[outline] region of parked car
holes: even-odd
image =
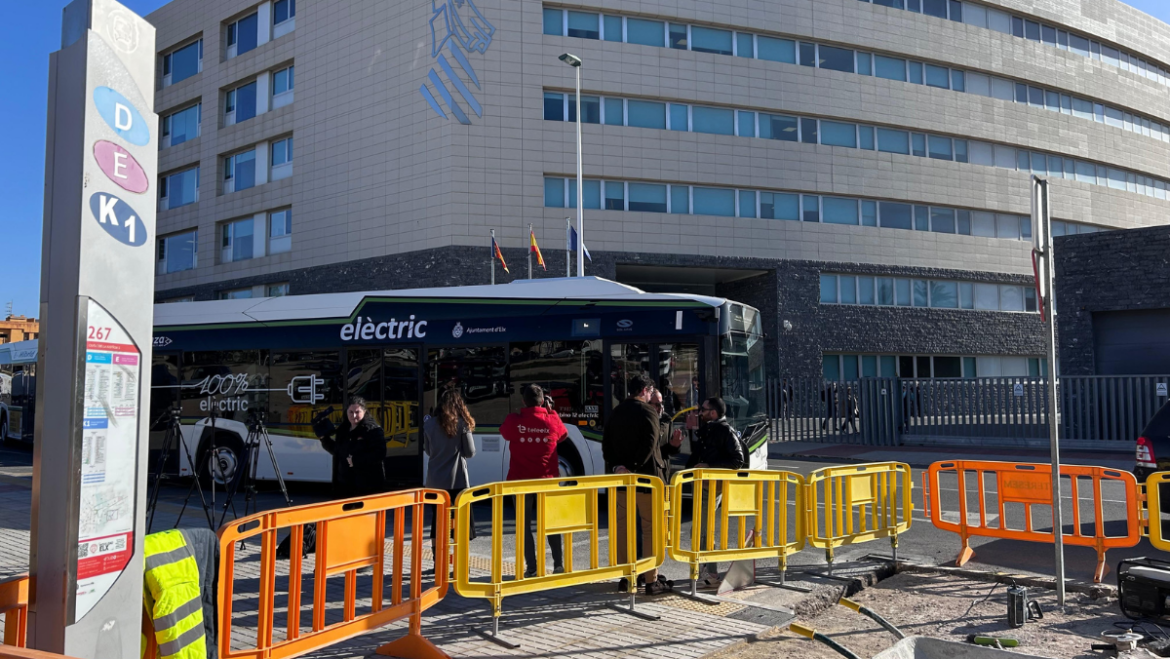
[[[1134,473],[1140,483],[1144,483],[1149,476],[1155,472],[1170,471],[1170,400],[1159,409],[1148,423],[1137,440],[1135,455],[1135,464]],[[1162,511],[1170,511],[1170,482],[1161,488],[1160,499]]]

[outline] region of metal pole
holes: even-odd
[[[581,93],[581,64],[574,67],[576,74],[576,116],[577,146],[577,252],[577,276],[584,277],[583,191],[582,136]]]
[[[494,251],[495,247],[495,242],[494,229],[490,230],[492,239],[489,257],[490,261],[491,280],[490,281],[491,285],[495,286],[495,255]]]
[[[533,226],[534,225],[530,224],[530,244],[528,250],[528,279],[532,279],[532,248],[531,244],[533,233]]]
[[[566,248],[566,277],[571,277],[572,275],[571,269],[572,263],[572,251],[569,249],[570,245],[567,241]],[[566,218],[567,231],[566,233],[567,239],[570,234],[571,224],[571,218]]]
[[[1048,420],[1052,471],[1052,486],[1056,584],[1058,605],[1063,609],[1066,600],[1063,543],[1062,490],[1060,477],[1059,430],[1057,414],[1056,345],[1056,326],[1054,301],[1054,270],[1049,189],[1048,181],[1033,176],[1033,188],[1032,203],[1035,231],[1039,245],[1037,249],[1040,260],[1039,274],[1041,282],[1041,292],[1047,314],[1045,337],[1047,344],[1047,373]]]

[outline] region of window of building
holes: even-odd
[[[272,78],[273,83],[272,88],[272,108],[276,109],[292,103],[294,99],[294,66],[290,66],[274,72]]]
[[[160,210],[172,209],[198,202],[199,176],[199,165],[159,177]]]
[[[266,286],[266,297],[278,297],[287,296],[289,293],[289,282],[282,282],[284,283],[270,284]]]
[[[253,81],[228,91],[225,97],[225,116],[224,125],[228,126],[240,123],[256,116],[257,108],[257,83]]]
[[[625,18],[626,43],[660,47],[665,47],[665,24],[659,21],[631,18]]]
[[[166,87],[178,83],[199,73],[202,69],[202,38],[163,55],[163,79],[162,86]]]
[[[156,273],[160,275],[194,269],[197,264],[198,229],[190,230],[158,238],[157,265]]]
[[[667,190],[665,185],[658,184],[640,183],[630,182],[629,187],[629,211],[667,213]]]
[[[256,48],[258,44],[259,31],[258,14],[253,13],[227,25],[226,34],[226,59],[230,59],[246,53]]]
[[[270,180],[278,180],[292,176],[293,158],[293,137],[290,137],[272,142],[271,149],[271,175]]]
[[[160,303],[172,303],[191,302],[195,301],[194,296],[180,296],[182,297],[177,297],[165,299],[161,300]]]
[[[735,197],[734,190],[728,189],[704,188],[696,186],[692,188],[692,197],[693,213],[699,215],[709,215],[731,217],[735,217]]]
[[[822,45],[819,45],[817,49],[818,64],[819,68],[851,73],[855,73],[855,58],[853,50],[846,49]]]
[[[690,26],[690,50],[694,51],[724,55],[733,55],[732,31],[696,26]]]
[[[796,64],[796,58],[795,41],[786,39],[781,39],[772,37],[758,36],[756,46],[758,59],[792,64]]]
[[[567,36],[598,40],[600,37],[600,15],[595,13],[589,13],[569,10],[567,13],[567,25],[568,27]]]
[[[290,32],[295,29],[296,4],[296,0],[276,0],[273,4],[273,39],[278,38]]]
[[[219,300],[242,299],[251,299],[253,296],[253,291],[250,287],[248,288],[231,289],[219,291],[217,296]]]
[[[543,8],[543,34],[553,36],[564,36],[563,25],[563,9]]]
[[[269,255],[291,251],[292,217],[291,207],[280,210],[270,212],[268,222],[268,232],[269,236],[268,249]]]
[[[691,110],[691,125],[694,132],[728,135],[732,135],[735,131],[734,122],[734,114],[732,110],[728,109],[693,106]],[[632,107],[631,109],[631,122],[632,120]]]
[[[253,243],[254,235],[253,218],[249,218],[223,223],[220,228],[221,242],[221,263],[227,263],[251,259],[254,255]]]
[[[625,187],[624,183],[615,181],[605,181],[603,186],[604,192],[605,210],[626,210],[625,205]]]
[[[166,148],[180,144],[198,137],[200,133],[201,113],[201,102],[164,116],[162,122],[162,139],[160,143],[160,148]]]
[[[628,126],[635,127],[666,129],[666,103],[637,100],[629,100],[627,104]]]
[[[255,148],[229,156],[224,158],[224,194],[240,191],[254,187],[256,183],[255,158]]]

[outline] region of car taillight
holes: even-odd
[[[1155,457],[1152,442],[1147,438],[1143,437],[1139,437],[1136,444],[1136,462],[1138,466],[1143,467],[1156,468]]]

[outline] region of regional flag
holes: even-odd
[[[538,264],[545,270],[547,269],[535,237],[534,231],[530,229],[530,253],[535,254],[536,259]]]
[[[505,272],[511,274],[507,266],[501,251],[493,234],[492,239],[492,245],[493,257],[499,260]]]

